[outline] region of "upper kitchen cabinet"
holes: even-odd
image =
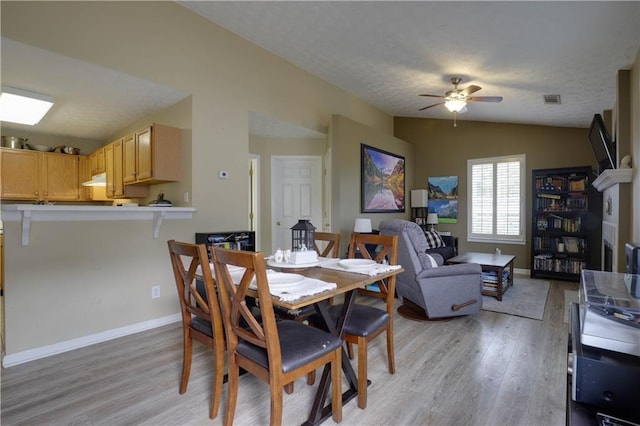
[[[87,186],[83,186],[82,183],[91,180],[91,162],[88,156],[83,155],[79,157],[79,200],[82,201],[92,201],[92,196],[91,187]]]
[[[12,200],[76,201],[80,200],[79,184],[80,176],[79,155],[49,153],[17,149],[2,148],[1,163],[1,173],[0,198]]]
[[[40,198],[40,176],[39,153],[35,151],[18,149],[0,148],[2,153],[0,162],[1,186],[1,199],[26,199],[31,200]]]
[[[131,137],[123,139],[123,154],[124,158],[123,181],[125,185],[138,184],[143,184],[147,185],[165,182],[179,181],[181,173],[180,166],[181,149],[180,144],[180,129],[155,123],[138,131]]]
[[[94,175],[106,172],[106,165],[104,148],[100,148],[95,151],[89,155],[90,171],[91,175]]]
[[[79,156],[66,154],[53,154],[41,153],[41,161],[42,165],[41,172],[42,187],[45,200],[68,201],[75,201],[79,200]]]
[[[124,158],[124,145],[127,141],[135,139],[135,135],[130,135],[116,141],[104,147],[106,168],[106,195],[110,198],[136,198],[147,197],[149,194],[149,185],[129,185],[125,186],[123,180]]]

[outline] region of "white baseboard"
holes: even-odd
[[[78,338],[20,352],[3,356],[2,366],[6,368],[27,362],[66,352],[110,340],[181,321],[181,314],[179,313],[163,317],[130,325]]]
[[[514,268],[514,274],[522,275],[526,275],[529,276],[530,274],[530,270],[528,269]]]

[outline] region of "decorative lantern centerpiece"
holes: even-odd
[[[292,251],[313,250],[315,238],[315,226],[311,224],[309,220],[299,219],[297,224],[291,227],[292,233]]]

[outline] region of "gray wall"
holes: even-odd
[[[580,166],[588,165],[595,166],[595,158],[587,137],[588,129],[540,126],[464,121],[458,120],[458,125],[454,128],[451,120],[442,120],[395,117],[395,136],[415,144],[415,155],[413,159],[416,171],[413,189],[426,188],[428,176],[459,176],[459,204],[457,224],[439,224],[436,229],[451,232],[459,238],[459,251],[464,252],[472,251],[493,252],[497,246],[505,253],[516,255],[515,268],[530,269],[531,199],[527,195],[526,206],[526,229],[527,245],[474,243],[466,242],[467,224],[467,159],[482,158],[515,154],[526,154],[527,178],[527,194],[530,195],[532,169]]]

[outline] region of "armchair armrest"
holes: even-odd
[[[424,269],[416,275],[416,279],[419,280],[425,278],[447,277],[459,275],[466,275],[481,274],[482,270],[481,265],[474,263],[469,263],[465,264],[458,264],[438,267],[436,268]]]

